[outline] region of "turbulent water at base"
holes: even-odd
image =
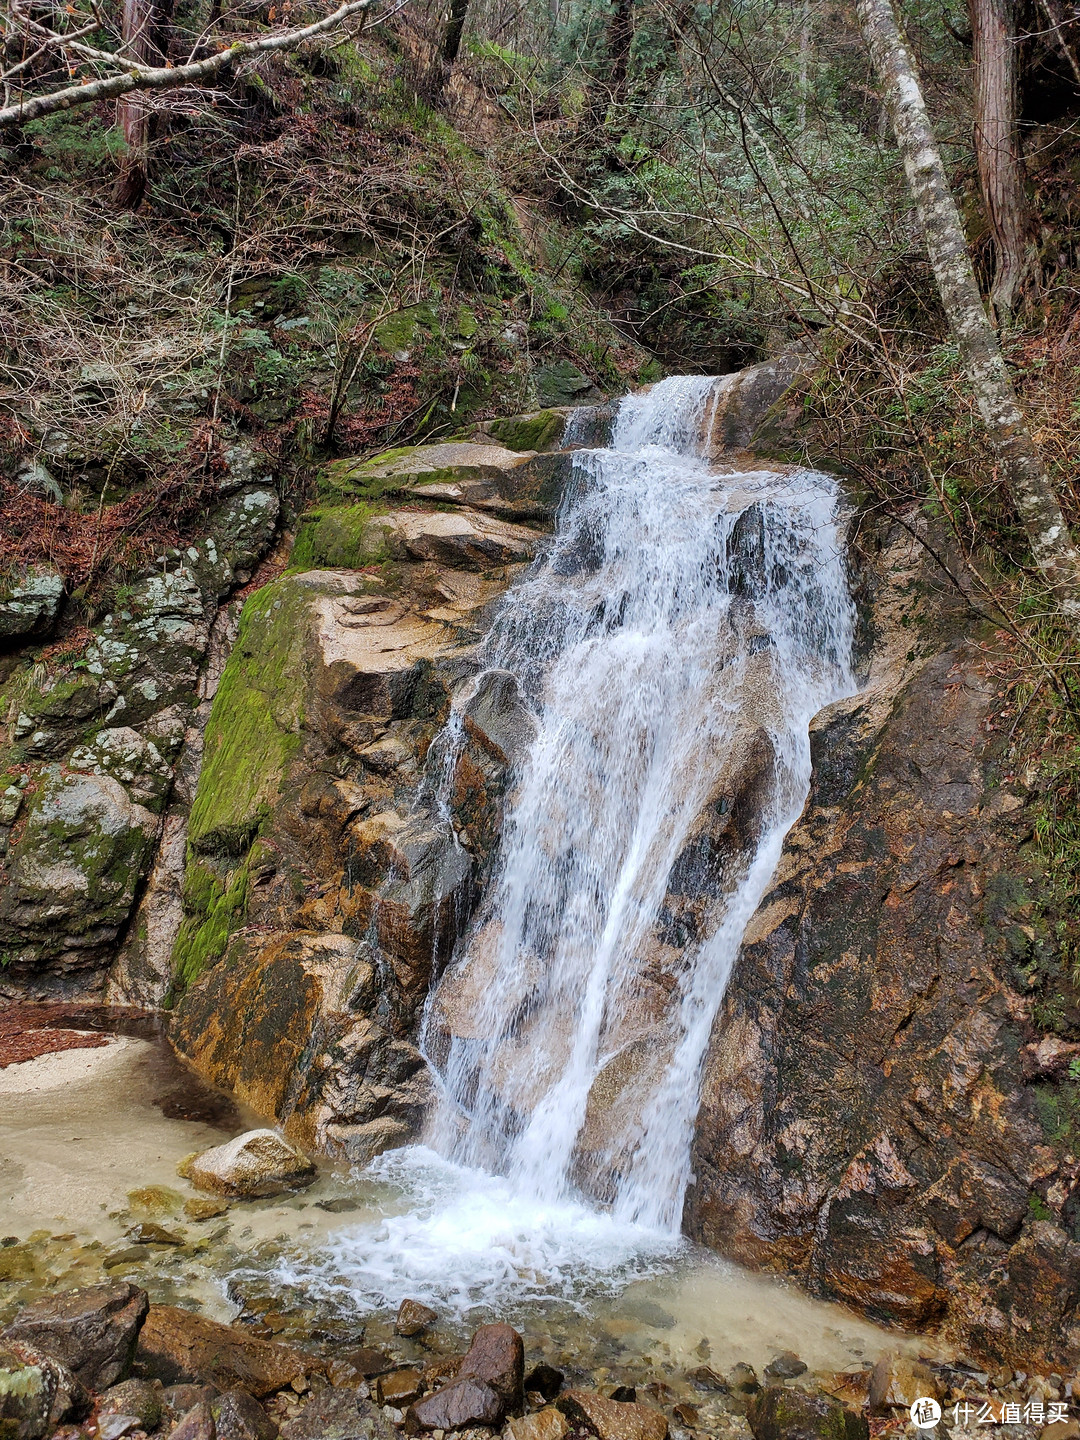
[[[551,550],[508,595],[482,651],[482,664],[512,674],[536,716],[536,731],[507,802],[500,859],[471,932],[429,1003],[424,1040],[442,1086],[426,1147],[383,1159],[383,1172],[407,1191],[404,1213],[341,1239],[332,1258],[335,1275],[368,1300],[411,1294],[465,1305],[527,1290],[570,1297],[587,1273],[597,1285],[641,1272],[676,1246],[705,1049],[743,933],[775,870],[784,836],[805,802],[810,776],[808,721],[824,704],[854,691],[851,658],[854,613],[846,582],[833,481],[814,472],[717,474],[701,456],[719,381],[693,376],[668,380],[621,402],[610,448],[579,452]],[[758,813],[739,822],[743,844],[712,853],[700,817],[732,804],[725,785],[746,754],[759,756],[752,793]]]

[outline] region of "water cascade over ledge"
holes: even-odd
[[[587,1271],[598,1286],[640,1272],[677,1244],[704,1054],[744,930],[774,874],[785,835],[804,805],[810,779],[809,722],[818,709],[856,689],[851,666],[854,609],[847,587],[835,483],[810,471],[718,473],[703,458],[720,380],[671,378],[621,402],[609,448],[578,451],[552,547],[505,599],[482,651],[479,684],[496,682],[525,699],[533,730],[507,801],[500,854],[477,916],[428,1001],[421,1041],[441,1087],[425,1146],[384,1157],[375,1170],[412,1193],[407,1212],[339,1238],[326,1272],[368,1302],[396,1303],[402,1293],[459,1304],[497,1303],[510,1292],[572,1296]],[[445,774],[462,726],[459,712],[439,742]]]

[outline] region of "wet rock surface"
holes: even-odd
[[[184,1165],[184,1175],[198,1188],[229,1197],[254,1198],[278,1194],[310,1184],[315,1179],[315,1167],[307,1156],[270,1129],[260,1129],[243,1133],[227,1143],[199,1154]]]
[[[949,629],[947,604],[934,589],[905,537],[881,558],[872,619],[877,635],[868,685],[860,694],[823,712],[812,725],[813,787],[805,812],[788,837],[775,880],[749,927],[707,1058],[686,1214],[688,1232],[741,1262],[793,1272],[815,1289],[886,1321],[913,1328],[940,1327],[974,1357],[1031,1367],[1075,1364],[1080,1348],[1080,1241],[1068,1216],[1079,1172],[1068,1142],[1048,1119],[1065,1069],[1038,1052],[1031,1007],[1016,979],[1015,945],[1023,940],[1025,886],[1017,843],[1029,832],[1022,787],[1002,781],[991,752],[986,720],[994,705],[993,645],[976,645]]]
[[[145,1291],[130,1283],[118,1282],[77,1290],[52,1298],[43,1299],[23,1310],[16,1321],[0,1334],[0,1339],[27,1343],[53,1356],[90,1389],[104,1390],[122,1380],[130,1370],[138,1338],[150,1307]]]

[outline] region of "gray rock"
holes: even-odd
[[[474,1425],[497,1425],[504,1414],[501,1399],[488,1384],[472,1378],[461,1378],[450,1383],[410,1408],[409,1417],[420,1429],[450,1431],[461,1429]]]
[[[110,1282],[47,1297],[24,1309],[3,1333],[4,1340],[20,1341],[42,1350],[68,1368],[83,1385],[99,1391],[116,1384],[130,1370],[140,1330],[148,1312],[149,1301],[145,1291],[127,1282]]]
[[[533,377],[538,398],[542,406],[573,406],[603,401],[602,393],[594,386],[592,381],[566,359],[535,369]]]
[[[397,1433],[374,1405],[358,1397],[354,1390],[322,1390],[310,1398],[296,1416],[282,1424],[280,1432],[283,1440],[391,1440]]]
[[[14,639],[25,640],[40,638],[51,631],[58,617],[64,594],[64,580],[59,573],[48,567],[33,567],[13,584],[0,582],[0,643]]]
[[[50,471],[39,461],[27,458],[16,469],[16,482],[24,492],[37,495],[53,504],[62,504],[63,494],[60,486]]]
[[[216,1428],[217,1440],[275,1440],[279,1433],[277,1426],[260,1403],[244,1389],[235,1388],[226,1392],[211,1406]]]
[[[765,1367],[764,1374],[767,1379],[791,1379],[807,1373],[808,1365],[791,1352],[786,1351],[779,1354]]]
[[[164,1411],[163,1399],[160,1385],[147,1381],[133,1378],[121,1382],[107,1389],[100,1399],[99,1415],[134,1417],[137,1425],[147,1431],[156,1429],[161,1422]]]
[[[210,1405],[204,1401],[199,1403],[184,1415],[169,1434],[169,1440],[216,1440],[215,1424]]]
[[[521,1335],[508,1324],[492,1324],[479,1327],[474,1334],[469,1348],[457,1372],[458,1380],[474,1379],[490,1387],[499,1399],[502,1415],[519,1414],[523,1406],[524,1347]]]
[[[162,808],[172,783],[172,769],[162,756],[154,743],[130,727],[119,727],[100,730],[91,743],[76,747],[67,761],[68,769],[89,773],[110,775],[124,787],[130,799],[156,813]]]
[[[181,1383],[165,1387],[160,1395],[168,1417],[174,1422],[202,1402],[211,1403],[216,1399],[219,1393],[217,1387],[211,1384]]]

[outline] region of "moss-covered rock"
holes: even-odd
[[[137,886],[146,869],[159,826],[158,817],[130,799],[119,782],[109,774],[71,774],[52,764],[38,773],[8,857],[8,879],[0,894],[0,948],[16,966],[34,969],[51,959],[67,970],[95,964],[116,938],[130,912]]]
[[[388,557],[386,535],[393,522],[373,506],[364,502],[350,505],[318,507],[301,517],[290,558],[290,567],[300,570],[323,568],[358,568],[383,563]]]
[[[524,451],[540,452],[557,447],[565,431],[567,417],[565,413],[555,409],[547,409],[520,416],[503,418],[492,421],[484,428],[508,450],[519,452]]]

